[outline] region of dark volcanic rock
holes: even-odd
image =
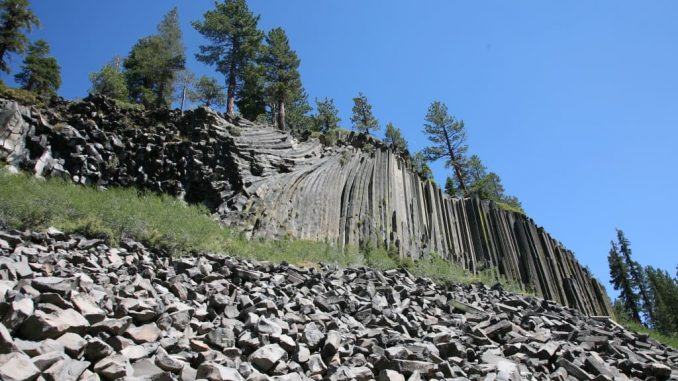
[[[382,244],[404,256],[418,257],[434,251],[474,272],[492,265],[507,278],[523,284],[537,294],[591,315],[609,315],[611,307],[603,288],[569,251],[526,216],[503,210],[493,203],[471,199],[451,199],[432,182],[422,180],[402,157],[369,136],[351,133],[331,145],[324,145],[316,138],[297,139],[270,126],[257,125],[238,117],[224,116],[203,108],[187,112],[122,110],[113,100],[94,96],[79,102],[52,102],[49,108],[25,107],[0,98],[0,158],[11,166],[43,176],[66,177],[77,183],[104,187],[131,186],[179,197],[189,202],[206,205],[224,222],[237,226],[250,235],[271,237],[291,234],[300,239],[324,240],[357,246],[368,240]],[[22,261],[13,260],[0,263],[0,270],[12,274],[12,280],[30,278],[32,270]],[[36,282],[35,289],[68,297],[70,280],[54,281],[47,279]],[[268,275],[265,269],[237,268],[234,272],[240,280],[252,282],[264,280]],[[166,287],[183,301],[193,300],[193,296],[182,282],[169,281]],[[312,301],[326,314],[342,306],[318,294]],[[137,321],[155,319],[153,308],[127,311]],[[74,244],[81,250],[95,250],[102,242],[96,239],[80,239]],[[92,324],[100,320],[100,314],[79,303],[77,308]],[[207,266],[196,266],[185,274],[194,281],[206,275]],[[378,294],[371,307],[376,311],[388,309],[388,301]],[[17,245],[16,236],[0,237],[0,247]],[[223,298],[210,299],[216,311],[226,308]],[[502,308],[518,308],[505,303]],[[115,265],[123,266],[118,257]]]
[[[605,317],[590,318],[575,310],[534,297],[522,296],[477,284],[441,286],[423,278],[415,278],[405,270],[376,271],[364,268],[337,269],[323,265],[320,271],[211,255],[173,259],[152,252],[139,244],[116,250],[99,243],[96,247],[63,249],[65,242],[80,238],[60,234],[58,239],[27,233],[14,244],[24,248],[20,255],[13,249],[0,249],[0,258],[18,255],[33,268],[35,280],[59,274],[59,279],[77,279],[69,290],[59,288],[60,280],[43,281],[42,291],[26,286],[28,281],[11,281],[9,273],[0,273],[0,284],[5,285],[3,306],[30,304],[35,311],[12,331],[0,323],[0,373],[1,379],[14,380],[277,380],[476,380],[587,380],[678,379],[678,351],[662,345],[643,335],[630,332]],[[62,307],[78,304],[81,295],[89,295],[84,310],[95,312],[97,323],[92,324],[75,309]],[[339,294],[346,308],[334,309],[314,301],[319,298],[327,299]],[[215,291],[229,296],[219,310],[214,309]],[[186,290],[189,300],[170,290],[171,284]],[[111,252],[124,253],[125,261],[109,260]],[[209,277],[217,268],[230,268],[216,277]],[[243,271],[260,276],[242,278]],[[93,281],[114,278],[115,283]],[[201,268],[212,272],[198,276]],[[380,294],[388,303],[376,302]],[[81,265],[94,260],[98,265]],[[229,305],[242,312],[234,314]]]

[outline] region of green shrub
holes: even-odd
[[[44,100],[39,97],[39,95],[30,91],[26,90],[8,87],[4,83],[0,83],[0,97],[10,99],[15,101],[22,105],[30,106],[31,105],[36,105],[44,103]]]

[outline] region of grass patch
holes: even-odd
[[[112,188],[105,191],[74,184],[69,181],[55,178],[39,179],[22,173],[13,175],[0,166],[0,222],[12,228],[23,230],[28,229],[37,231],[53,226],[65,232],[105,239],[110,245],[116,245],[126,236],[152,247],[161,249],[173,255],[181,255],[202,252],[220,253],[255,260],[279,262],[285,261],[294,264],[314,267],[319,263],[332,263],[343,267],[363,265],[382,270],[397,268],[406,268],[415,276],[428,277],[441,283],[477,283],[494,284],[500,279],[486,270],[479,275],[472,275],[457,264],[448,261],[435,254],[418,261],[400,257],[397,251],[367,244],[356,247],[339,248],[332,243],[291,239],[266,240],[260,239],[247,240],[241,235],[215,221],[206,208],[196,205],[189,205],[173,197],[140,192],[132,188]],[[504,289],[525,292],[520,287],[503,280]]]
[[[27,90],[20,89],[8,87],[4,83],[0,83],[0,97],[10,99],[15,101],[22,105],[27,105],[27,106],[40,104],[44,103],[44,100],[40,98],[37,94]]]
[[[669,346],[675,349],[678,349],[678,336],[669,336],[661,333],[656,330],[646,327],[636,322],[630,321],[620,321],[616,319],[615,320],[629,330],[639,333],[646,334],[651,338],[667,346]]]

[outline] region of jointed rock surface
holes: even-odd
[[[26,107],[7,100],[0,100],[0,158],[14,167],[43,176],[61,176],[78,183],[102,186],[134,186],[181,197],[189,202],[206,204],[224,222],[237,226],[252,235],[268,237],[291,236],[357,246],[367,241],[397,250],[401,256],[419,257],[433,251],[473,272],[491,268],[547,298],[591,315],[611,314],[610,304],[603,288],[569,251],[526,216],[506,211],[492,203],[471,199],[450,199],[432,182],[423,180],[409,168],[405,161],[382,144],[364,135],[351,135],[331,145],[324,145],[312,137],[302,142],[269,126],[256,125],[244,119],[223,116],[206,109],[198,109],[183,116],[177,111],[144,112],[120,109],[112,100],[91,97],[79,102],[55,102],[47,108]]]
[[[116,249],[101,242],[63,234],[51,228],[50,233],[0,231],[0,379],[5,380],[393,380],[577,380],[678,379],[678,352],[639,334],[629,332],[607,318],[588,317],[575,310],[542,299],[507,293],[499,286],[465,285],[442,286],[400,270],[378,271],[362,268],[340,269],[324,266],[319,269],[300,268],[286,264],[259,263],[215,255],[171,258],[129,240]]]

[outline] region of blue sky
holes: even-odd
[[[675,272],[678,252],[673,242],[678,236],[676,196],[678,157],[678,42],[678,1],[494,1],[294,0],[288,1],[250,0],[250,8],[261,16],[260,27],[264,30],[282,26],[302,61],[300,72],[310,98],[333,97],[348,129],[352,99],[360,90],[368,97],[382,126],[391,121],[402,130],[414,151],[427,145],[421,129],[428,105],[434,100],[442,100],[456,117],[465,121],[471,153],[475,153],[502,178],[507,192],[519,196],[528,215],[574,252],[610,290],[606,256],[617,226],[625,231],[638,262]],[[124,56],[138,39],[153,33],[164,13],[178,5],[191,69],[201,74],[216,74],[192,58],[202,40],[189,24],[214,5],[212,1],[125,0],[107,1],[75,0],[32,0],[33,8],[45,25],[30,38],[45,38],[62,67],[63,86],[58,93],[67,98],[84,97],[89,86],[88,75],[116,55]],[[442,182],[447,174],[443,166],[433,165],[437,181]]]

